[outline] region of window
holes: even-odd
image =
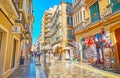
[[[80,17],[78,12],[78,24],[79,22],[79,17]]]
[[[75,17],[73,15],[73,25],[75,25]]]
[[[91,23],[98,21],[100,18],[99,10],[98,1],[90,7],[90,11]]]
[[[76,25],[78,23],[77,20],[77,14],[76,17]]]
[[[69,5],[67,5],[66,10],[67,13],[72,13],[71,6]]]
[[[83,10],[83,21],[85,18],[85,10]]]
[[[82,20],[82,11],[80,11],[80,23]]]
[[[75,38],[71,29],[68,29],[67,32],[67,37],[70,39],[75,39]]]
[[[69,25],[73,25],[73,24],[72,21],[73,23],[72,17],[69,17],[68,15],[67,20],[67,24]]]
[[[69,29],[67,30],[68,34],[68,38],[71,38],[72,34],[72,30]]]
[[[112,12],[116,12],[116,11],[120,10],[120,2],[119,2],[116,0],[110,0],[111,2],[112,4],[113,2],[112,11]]]

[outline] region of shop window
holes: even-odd
[[[112,11],[113,13],[119,10],[120,10],[120,2],[116,0],[110,0],[111,2],[112,4],[113,2]]]
[[[71,6],[69,5],[67,5],[66,9],[67,13],[72,13]]]
[[[93,4],[90,8],[90,11],[91,23],[98,21],[100,18],[99,8],[98,1],[97,2]]]

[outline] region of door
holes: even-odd
[[[2,32],[0,32],[0,78],[1,78],[2,74],[3,63],[2,59],[3,61],[3,56],[2,55],[3,53],[1,51],[2,39]]]
[[[117,46],[118,53],[119,59],[119,63],[120,61],[120,28],[119,28],[115,30],[115,34],[117,43],[116,42]]]
[[[13,44],[13,48],[12,57],[11,68],[14,68],[15,63],[15,59],[16,47],[16,42],[15,38]]]

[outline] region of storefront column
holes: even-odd
[[[112,30],[110,34],[111,35],[111,39],[114,45],[115,50],[115,54],[114,55],[116,56],[114,56],[116,60],[116,66],[117,64],[116,68],[120,68],[119,58],[118,53],[117,47],[117,43],[115,35],[115,31]]]

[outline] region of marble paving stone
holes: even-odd
[[[35,68],[35,64],[33,60],[29,60],[31,61],[26,62],[24,66],[20,66],[15,72],[8,77],[9,78],[36,78],[36,74],[34,73],[36,73]]]

